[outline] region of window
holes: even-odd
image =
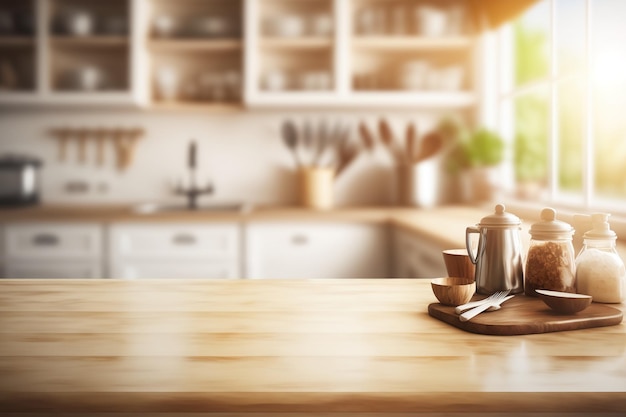
[[[497,34],[501,67],[498,101],[498,120],[503,136],[510,138],[513,151],[511,160],[517,189],[524,198],[571,205],[578,208],[619,211],[626,215],[626,77],[626,50],[622,42],[626,37],[626,26],[623,21],[626,14],[626,2],[622,0],[541,0],[516,20],[502,27]]]

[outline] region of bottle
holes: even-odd
[[[541,221],[533,224],[530,230],[531,238],[526,263],[524,291],[527,296],[537,296],[535,289],[542,289],[572,293],[576,293],[575,259],[572,241],[574,230],[568,223],[556,220],[556,211],[551,208],[544,208],[541,213]]]
[[[619,303],[624,301],[626,293],[626,268],[615,247],[617,235],[610,228],[608,221],[609,214],[600,213],[591,214],[592,228],[584,234],[583,247],[576,259],[576,273],[578,293],[591,295],[594,302],[607,303]]]

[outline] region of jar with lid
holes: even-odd
[[[583,248],[576,258],[576,276],[578,292],[592,296],[594,302],[607,303],[620,303],[625,299],[626,287],[626,268],[615,247],[617,235],[610,228],[608,221],[609,214],[601,213],[591,214],[592,229],[584,234]]]
[[[527,296],[537,296],[535,290],[540,289],[576,293],[575,258],[572,240],[574,229],[567,223],[556,219],[556,211],[551,208],[544,208],[541,213],[540,221],[532,225],[530,230],[531,238],[526,262],[524,291]]]

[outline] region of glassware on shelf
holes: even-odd
[[[155,75],[156,87],[159,99],[166,101],[171,101],[177,99],[179,92],[179,85],[180,81],[178,71],[172,67],[167,66],[158,68]]]
[[[166,38],[175,36],[178,29],[178,24],[176,20],[172,17],[168,15],[159,15],[154,18],[152,24],[154,36]]]
[[[309,24],[308,33],[313,36],[323,37],[330,36],[333,32],[333,20],[330,14],[326,13],[320,13],[312,16],[309,20]]]

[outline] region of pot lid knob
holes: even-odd
[[[481,219],[480,226],[518,226],[521,224],[521,220],[513,214],[505,211],[505,206],[502,204],[497,204],[495,207],[495,213],[491,215],[485,217]]]
[[[540,221],[532,225],[529,231],[533,238],[536,238],[541,240],[558,239],[571,239],[574,232],[574,230],[570,224],[562,221],[556,220],[556,210],[547,206],[546,208],[542,209],[540,216]]]

